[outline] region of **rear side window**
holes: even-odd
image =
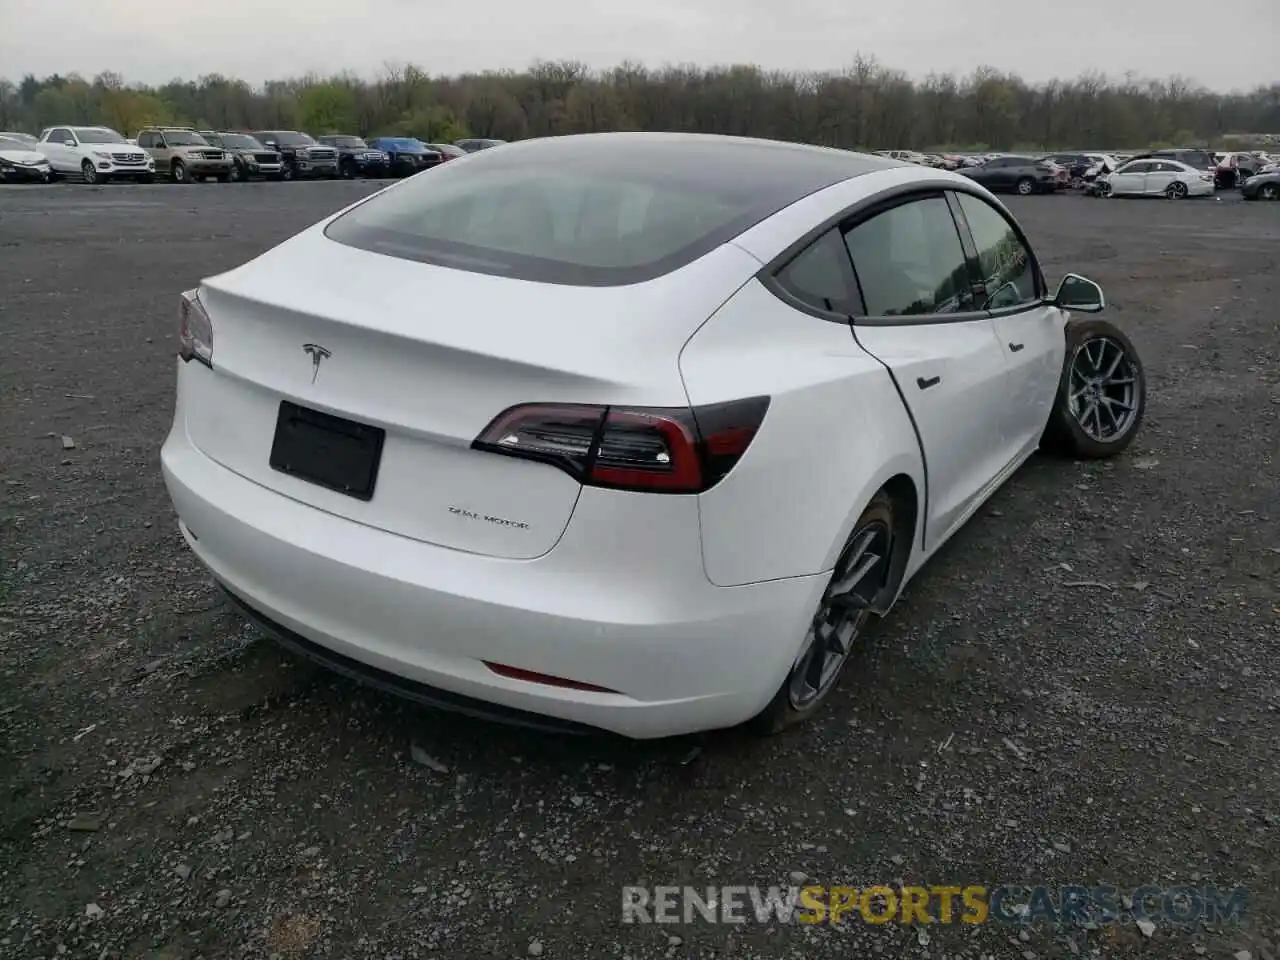
[[[357,206],[331,223],[324,232],[334,241],[386,255],[537,282],[595,286],[637,283],[668,273],[714,249],[789,203],[858,172],[867,159],[837,152],[797,156],[795,148],[640,140],[611,135],[611,139],[571,138],[516,145],[475,156],[465,164],[443,164],[426,177],[412,179]]]
[[[776,283],[799,301],[819,310],[846,314],[856,312],[857,294],[847,252],[838,230],[832,229],[807,247],[775,275]]]
[[[868,316],[902,317],[975,311],[965,254],[949,206],[942,196],[919,199],[892,208],[854,227],[845,237],[858,279]]]

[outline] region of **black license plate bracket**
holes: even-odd
[[[360,500],[371,501],[375,489],[385,435],[383,429],[307,408],[288,401],[281,401],[269,462],[271,469]]]

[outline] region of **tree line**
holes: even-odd
[[[178,124],[220,129],[299,129],[315,134],[399,135],[444,142],[467,136],[507,139],[616,130],[662,130],[745,135],[864,149],[1088,149],[1215,145],[1235,135],[1245,144],[1253,134],[1280,134],[1280,82],[1246,92],[1216,93],[1179,76],[1161,80],[1091,74],[1033,85],[1012,74],[984,66],[963,77],[935,73],[918,80],[860,54],[842,71],[805,73],[769,71],[748,65],[709,68],[686,65],[653,69],[630,62],[599,72],[575,61],[539,62],[525,70],[436,77],[413,65],[388,65],[372,80],[349,73],[271,81],[260,86],[215,74],[154,86],[126,83],[118,73],[103,73],[89,80],[75,74],[0,80],[0,129],[38,131],[54,124],[103,124],[129,135],[145,124]]]

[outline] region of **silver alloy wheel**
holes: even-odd
[[[91,161],[85,160],[82,164],[82,174],[84,181],[88,184],[95,184],[98,179],[96,167]]]
[[[1072,416],[1090,439],[1100,443],[1113,443],[1124,437],[1136,421],[1139,373],[1136,366],[1120,343],[1108,337],[1096,337],[1084,341],[1075,351],[1070,368],[1068,404]]]
[[[1017,185],[1017,192],[1021,195],[1030,195],[1034,189],[1034,185],[1030,179],[1023,179]]]
[[[1280,199],[1280,189],[1274,184],[1265,184],[1260,189],[1259,194],[1262,199],[1272,201]]]
[[[1184,198],[1187,194],[1187,188],[1185,184],[1180,181],[1174,181],[1167,187],[1166,194],[1169,199],[1179,199]]]
[[[181,161],[175,161],[171,168],[172,179],[178,183],[186,182],[186,169],[185,164]]]
[[[793,666],[788,683],[788,699],[793,709],[802,710],[824,696],[833,685],[850,653],[870,613],[869,607],[887,581],[892,552],[892,533],[887,523],[877,519],[870,522],[856,532],[837,565],[835,572],[810,626],[802,653]]]

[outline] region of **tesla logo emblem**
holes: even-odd
[[[302,350],[311,357],[312,363],[312,383],[315,383],[322,360],[331,356],[331,351],[320,345],[312,343],[303,344]]]

